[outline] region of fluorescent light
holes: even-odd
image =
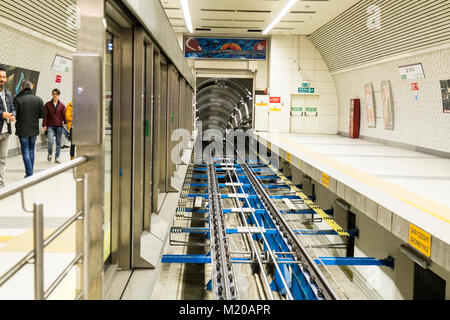
[[[265,35],[277,24],[280,22],[280,21],[289,11],[297,2],[299,0],[290,0],[288,3],[282,10],[278,15],[267,27],[263,32],[262,34]]]
[[[184,14],[186,25],[190,33],[193,33],[193,29],[191,17],[189,7],[188,0],[179,0],[181,1],[182,9]]]

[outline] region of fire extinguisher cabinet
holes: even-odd
[[[359,138],[360,126],[360,99],[351,99],[350,104],[350,120],[349,133],[349,137],[355,139]]]

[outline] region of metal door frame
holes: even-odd
[[[153,60],[154,64],[153,95],[154,96],[153,103],[153,149],[152,151],[154,156],[153,159],[153,180],[152,203],[152,214],[159,214],[158,199],[160,191],[160,164],[161,160],[159,155],[161,150],[160,145],[161,127],[160,123],[161,103],[161,58],[161,54],[158,48],[155,45],[154,50],[154,56]]]
[[[88,188],[86,192],[81,184],[77,184],[76,191],[76,208],[78,212],[84,209],[88,211],[88,221],[84,222],[79,219],[76,223],[76,252],[80,252],[85,243],[88,247],[84,261],[84,267],[81,271],[79,281],[84,282],[85,298],[97,300],[102,298],[103,290],[103,218],[104,192],[104,169],[105,165],[104,152],[104,140],[102,134],[104,134],[104,114],[100,109],[104,106],[103,79],[102,75],[105,45],[105,32],[104,27],[105,5],[104,0],[77,0],[80,18],[80,25],[77,34],[77,45],[76,58],[73,65],[74,75],[73,87],[74,95],[74,105],[84,91],[83,87],[90,85],[91,79],[101,78],[102,82],[95,88],[89,88],[93,94],[82,98],[97,106],[98,110],[82,110],[91,107],[87,104],[76,106],[80,112],[74,118],[74,126],[90,123],[89,119],[80,119],[83,115],[91,113],[98,114],[99,125],[103,125],[103,132],[101,127],[93,127],[89,128],[95,136],[99,133],[100,141],[96,141],[91,144],[77,144],[77,154],[85,156],[90,160],[86,163],[78,167],[75,174],[77,178],[88,177]],[[86,79],[85,69],[93,57],[99,57],[97,67],[88,75],[92,78]],[[83,206],[88,203],[87,209]],[[74,140],[76,137],[76,132],[74,132]],[[88,230],[83,229],[86,225]],[[98,100],[102,101],[99,105]]]
[[[118,267],[119,247],[119,219],[120,177],[119,173],[120,169],[120,122],[121,88],[122,86],[120,81],[113,81],[112,112],[112,135],[111,174],[111,255],[111,265],[105,270],[104,281],[104,286],[107,287],[111,284]],[[107,27],[106,31],[113,35],[113,78],[120,79],[122,71],[121,68],[122,46],[121,29],[112,19],[106,15]],[[114,63],[118,61],[120,63]]]
[[[168,193],[168,165],[167,151],[169,147],[167,143],[167,136],[168,128],[167,130],[168,118],[168,107],[169,103],[168,98],[169,74],[169,64],[167,60],[160,54],[160,69],[161,79],[165,78],[163,82],[160,82],[160,88],[165,90],[160,91],[160,125],[160,138],[159,143],[161,147],[160,150],[160,193]]]
[[[133,180],[132,203],[133,203],[131,220],[132,230],[132,243],[131,258],[132,268],[152,268],[151,264],[141,257],[141,237],[144,230],[150,231],[151,199],[149,195],[144,194],[144,190],[152,190],[151,178],[152,136],[146,137],[145,127],[148,120],[148,125],[153,122],[153,49],[154,45],[150,38],[142,28],[139,27],[134,29],[134,87],[133,122],[132,120],[133,136],[132,142],[133,148]],[[148,47],[152,48],[149,55],[145,54]],[[145,119],[146,114],[150,116],[150,119]],[[145,169],[150,163],[150,170]]]
[[[179,73],[173,64],[169,63],[168,70],[168,96],[167,131],[167,179],[166,183],[168,192],[179,192],[175,188],[170,185],[170,181],[176,171],[176,167],[175,163],[171,159],[171,154],[177,143],[171,141],[172,132],[177,129],[179,120],[179,114],[176,113],[179,111],[179,94],[180,88],[179,81]]]

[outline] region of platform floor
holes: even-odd
[[[33,219],[31,214],[23,211],[20,198],[20,193],[0,201],[0,275],[5,272],[27,254],[33,248]],[[28,189],[25,193],[25,200],[27,208],[32,208],[34,202],[42,202],[44,206],[44,237],[56,229],[70,217],[75,214],[76,209],[75,198],[75,185],[72,172],[70,171]],[[75,256],[75,227],[70,227],[53,243],[45,250],[44,257],[45,270],[44,279],[46,287],[54,281]],[[13,299],[25,300],[34,299],[34,270],[33,265],[27,265],[0,289],[0,300]],[[21,156],[7,158],[6,181],[7,186],[23,179],[25,175],[24,165]],[[74,268],[50,298],[55,299],[75,299],[76,268]],[[36,150],[35,174],[55,166],[55,162],[47,162],[47,149],[40,149]],[[60,158],[62,162],[70,161],[69,149],[63,149]]]
[[[290,153],[295,157],[306,162],[398,215],[437,237],[448,244],[450,240],[450,159],[358,139],[352,139],[335,135],[272,134],[259,132],[255,134],[272,143],[272,147],[276,146]]]

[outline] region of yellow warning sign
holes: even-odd
[[[271,142],[268,142],[267,144],[267,148],[270,149],[271,149]]]
[[[271,108],[270,111],[273,112],[281,112],[281,108]]]
[[[286,154],[286,158],[288,162],[291,162],[291,155],[288,151]]]
[[[409,244],[416,249],[428,257],[430,257],[431,251],[431,235],[428,233],[419,228],[412,224],[410,224],[409,229]]]
[[[330,185],[330,178],[327,174],[323,173],[322,174],[322,185],[329,189]]]

